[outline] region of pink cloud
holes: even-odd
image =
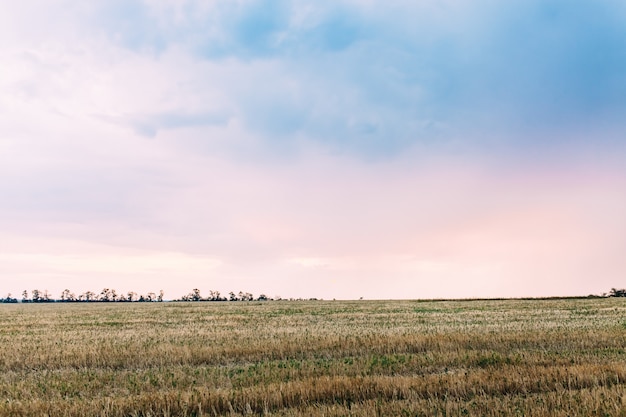
[[[625,242],[626,182],[623,170],[617,166],[589,167],[581,175],[574,159],[557,170],[546,165],[531,173],[503,169],[486,161],[479,165],[459,158],[431,161],[410,156],[372,165],[349,158],[304,153],[295,163],[276,166],[269,163],[243,164],[233,160],[206,158],[180,152],[167,168],[176,186],[160,189],[133,187],[134,215],[101,221],[95,218],[84,224],[42,222],[39,226],[23,227],[2,237],[2,275],[13,277],[4,283],[11,292],[37,287],[59,292],[63,284],[94,288],[134,284],[137,291],[164,289],[173,298],[194,288],[262,292],[273,295],[333,298],[389,298],[571,295],[603,292],[618,285],[626,265],[621,252]],[[119,259],[119,269],[111,265],[112,259]]]

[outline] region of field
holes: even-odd
[[[107,303],[0,305],[0,416],[194,416],[227,415],[316,416],[496,416],[507,415],[542,416],[626,416],[626,301],[616,298],[597,299],[458,301],[318,301],[163,303]]]

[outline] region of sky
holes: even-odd
[[[44,288],[57,298],[65,287],[77,293],[107,288],[144,293],[164,289],[166,299],[178,298],[194,289],[242,292],[287,298],[390,299],[548,296],[598,294],[626,286],[626,5],[622,0],[384,0],[92,0],[27,0],[0,3],[0,297]]]

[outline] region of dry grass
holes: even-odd
[[[0,305],[0,416],[190,416],[213,415],[332,416],[429,415],[626,416],[626,303],[621,299],[529,300],[434,302],[404,301],[217,303]]]

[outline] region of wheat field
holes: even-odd
[[[626,301],[618,298],[585,299],[438,301],[282,301],[258,302],[136,303],[68,303],[0,305],[0,416],[172,416],[255,415],[278,416],[626,416]]]

